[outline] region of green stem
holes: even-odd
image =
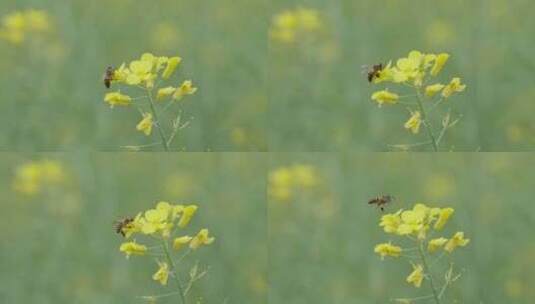
[[[161,125],[154,103],[152,95],[151,90],[147,89],[147,94],[149,101],[150,108],[153,115],[154,116],[155,124],[158,130],[158,132],[161,138],[164,151],[168,151],[169,149],[168,142],[166,137],[161,126]]]
[[[418,107],[421,113],[422,117],[422,121],[425,127],[429,137],[431,141],[431,143],[435,152],[438,152],[438,146],[437,142],[427,118],[427,114],[423,105],[422,100],[422,96],[419,89],[417,88],[416,87],[418,99],[417,100]]]
[[[440,298],[438,294],[436,289],[431,271],[427,263],[425,252],[423,246],[423,242],[419,241],[419,252],[422,263],[424,267],[424,272],[428,275],[431,287],[436,304],[440,304]]]
[[[169,251],[169,247],[167,241],[164,239],[162,239],[163,247],[164,251],[172,272],[177,286],[178,288],[178,292],[180,295],[182,304],[187,304],[183,288],[174,262],[171,256]]]

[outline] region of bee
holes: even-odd
[[[108,66],[105,71],[103,78],[103,80],[105,87],[109,89],[111,85],[111,83],[114,79],[114,69],[112,66]]]
[[[367,75],[367,79],[370,83],[376,78],[380,76],[380,72],[382,71],[384,67],[382,63],[381,63],[370,66],[363,66],[363,73]]]
[[[114,229],[117,234],[121,234],[124,238],[125,236],[124,228],[128,227],[128,225],[134,221],[133,218],[129,217],[122,219],[115,222],[114,225]]]
[[[390,195],[381,195],[376,197],[371,198],[368,202],[368,204],[376,204],[378,208],[379,207],[381,211],[384,211],[384,207],[394,199],[394,197]]]

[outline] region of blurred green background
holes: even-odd
[[[157,268],[154,258],[133,256],[129,260],[118,250],[122,240],[112,227],[114,221],[153,207],[157,201],[164,200],[174,203],[196,203],[200,208],[187,229],[191,235],[205,226],[216,239],[212,245],[198,249],[186,259],[180,270],[184,277],[196,260],[202,268],[209,267],[209,273],[194,286],[189,303],[267,303],[267,224],[265,194],[265,173],[267,163],[261,154],[218,154],[196,153],[184,155],[115,153],[85,154],[31,154],[26,155],[3,153],[0,159],[0,189],[3,194],[0,203],[3,219],[0,223],[0,303],[147,303],[136,296],[172,293],[173,283],[170,279],[167,289],[150,279]],[[37,192],[26,183],[21,193],[21,183],[15,179],[17,169],[26,164],[42,164],[43,160],[53,161],[62,168],[54,183],[39,183]],[[161,298],[157,303],[177,303],[178,298]]]
[[[134,129],[141,117],[134,108],[116,108],[112,110],[102,101],[106,91],[102,81],[104,70],[111,65],[117,67],[124,62],[130,62],[146,52],[161,56],[182,56],[178,77],[173,78],[175,82],[191,78],[199,91],[181,103],[186,120],[193,118],[190,127],[183,131],[175,142],[174,149],[192,151],[263,151],[267,149],[267,96],[265,86],[265,73],[267,62],[267,34],[268,16],[264,1],[234,0],[164,0],[156,1],[116,0],[77,1],[63,0],[5,0],[0,3],[0,17],[25,9],[42,9],[48,13],[53,27],[50,33],[29,37],[23,44],[16,46],[0,39],[0,91],[0,127],[3,131],[0,137],[0,150],[55,151],[87,147],[109,151],[121,150],[120,146],[149,144],[157,141],[157,132],[148,138]],[[255,12],[252,18],[243,12]]]
[[[385,62],[405,56],[413,49],[429,53],[446,52],[452,54],[440,78],[443,82],[458,74],[467,85],[467,91],[451,98],[445,105],[451,106],[453,115],[463,115],[459,124],[446,135],[442,150],[467,151],[531,151],[535,146],[535,121],[531,115],[535,110],[535,91],[531,80],[535,72],[535,61],[532,55],[535,50],[535,41],[529,38],[535,36],[535,20],[531,17],[534,5],[532,0],[476,0],[472,1],[382,0],[335,0],[329,1],[311,0],[307,1],[277,1],[272,6],[275,12],[302,7],[317,9],[323,24],[322,29],[309,35],[297,35],[295,44],[282,44],[272,40],[269,47],[269,92],[270,102],[269,147],[271,151],[388,151],[388,144],[419,142],[426,140],[425,131],[414,137],[402,127],[408,116],[405,107],[377,107],[370,99],[371,93],[385,86],[370,85],[361,73],[361,66]],[[394,92],[399,86],[389,85]]]
[[[370,198],[382,194],[393,194],[397,199],[387,210],[393,212],[420,202],[439,207],[452,206],[456,211],[443,231],[447,238],[457,231],[464,231],[471,242],[453,253],[452,260],[463,275],[446,294],[445,303],[532,303],[535,296],[535,238],[532,233],[535,222],[535,209],[532,202],[535,192],[533,188],[535,157],[529,154],[515,153],[462,153],[437,155],[429,154],[349,154],[342,155],[321,153],[311,154],[288,153],[271,156],[271,172],[299,164],[313,167],[316,182],[298,190],[294,189],[292,199],[282,201],[271,196],[269,204],[270,303],[300,304],[323,303],[390,303],[391,298],[408,298],[430,294],[425,281],[419,290],[406,283],[405,279],[412,269],[407,260],[387,258],[383,261],[374,252],[374,246],[378,243],[401,240],[394,236],[385,234],[378,225],[381,212],[366,203]]]

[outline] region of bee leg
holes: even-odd
[[[380,207],[381,211],[384,212],[384,207]]]

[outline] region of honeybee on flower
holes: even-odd
[[[442,83],[435,79],[443,70],[450,57],[448,53],[426,54],[419,51],[411,51],[407,56],[400,58],[394,63],[390,61],[386,64],[375,65],[367,71],[367,80],[375,84],[387,84],[402,85],[411,89],[414,93],[405,95],[392,91],[389,87],[375,92],[371,95],[371,99],[377,103],[379,107],[386,105],[401,105],[407,108],[411,114],[410,118],[404,123],[404,127],[413,134],[419,134],[421,124],[425,129],[428,137],[428,141],[416,144],[399,145],[393,146],[403,148],[417,146],[431,146],[434,151],[438,151],[441,142],[447,130],[453,127],[460,119],[452,119],[449,109],[442,117],[442,126],[438,134],[432,121],[431,116],[444,102],[452,96],[465,90],[466,86],[459,77],[454,77],[447,83]]]
[[[178,294],[184,303],[193,284],[205,275],[206,271],[199,271],[196,264],[190,271],[190,281],[184,284],[180,278],[179,269],[185,268],[182,264],[185,257],[202,247],[210,245],[215,241],[215,237],[211,236],[209,230],[205,228],[200,229],[196,234],[185,234],[184,230],[188,227],[198,209],[197,205],[172,204],[162,201],[157,203],[155,207],[139,213],[134,217],[128,217],[118,222],[114,228],[115,232],[120,234],[126,239],[119,247],[119,251],[123,252],[127,258],[134,256],[156,256],[160,258],[157,260],[158,268],[152,276],[153,280],[164,286],[168,284],[169,277],[175,281]],[[180,259],[174,259],[174,255],[180,252]],[[134,240],[134,236],[142,240]],[[148,246],[149,241],[155,243]]]
[[[423,281],[428,281],[432,294],[426,298],[433,299],[439,304],[445,292],[460,275],[453,276],[453,263],[451,263],[439,292],[436,277],[431,268],[436,262],[429,262],[430,257],[438,260],[446,254],[450,254],[458,248],[467,246],[471,240],[464,237],[464,232],[457,232],[450,237],[437,236],[433,234],[439,233],[449,221],[454,212],[453,208],[443,208],[429,207],[424,204],[418,203],[408,210],[399,210],[395,213],[385,214],[381,217],[379,225],[387,234],[392,234],[406,239],[412,245],[402,246],[391,242],[377,244],[373,251],[380,256],[383,261],[385,257],[400,258],[407,258],[412,266],[412,270],[406,278],[406,282],[417,288],[421,287]],[[438,252],[442,252],[440,256],[436,256]]]
[[[156,56],[150,53],[144,53],[140,58],[127,64],[123,63],[116,69],[109,67],[105,70],[104,83],[107,89],[114,84],[120,84],[128,88],[133,88],[142,91],[141,96],[134,98],[120,90],[106,93],[103,100],[112,108],[116,106],[128,107],[134,105],[142,116],[135,128],[146,136],[151,136],[153,127],[158,131],[160,142],[164,150],[168,150],[171,143],[178,131],[186,127],[190,122],[181,122],[181,111],[179,110],[175,118],[166,123],[165,119],[172,106],[177,104],[187,96],[195,94],[197,89],[191,80],[185,80],[181,82],[175,82],[174,85],[160,86],[163,82],[168,82],[182,61],[181,57]]]

